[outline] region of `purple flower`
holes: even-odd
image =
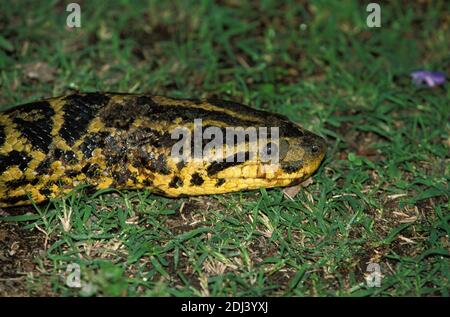
[[[413,83],[417,85],[421,85],[422,83],[426,83],[429,87],[433,87],[435,86],[444,84],[445,80],[445,74],[441,72],[428,71],[424,70],[417,70],[419,71],[415,71],[410,74],[412,78]]]

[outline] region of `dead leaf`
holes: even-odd
[[[0,229],[0,242],[5,240],[8,235],[6,231],[7,230],[4,230]]]
[[[25,272],[32,272],[34,270],[35,266],[32,262],[25,261],[22,265]]]
[[[54,76],[56,72],[56,69],[44,62],[35,62],[31,63],[25,64],[23,66],[23,70],[27,78],[37,80],[43,82],[49,82],[53,81],[55,77]]]
[[[313,183],[313,179],[312,178],[308,178],[308,179],[301,183],[297,185],[289,187],[284,188],[283,191],[285,198],[293,200],[293,199],[300,191],[303,187],[306,187]]]

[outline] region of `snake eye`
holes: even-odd
[[[318,152],[319,152],[319,146],[315,145],[314,144],[311,148],[311,152],[314,154]]]

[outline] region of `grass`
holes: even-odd
[[[0,106],[5,109],[17,104],[76,91],[146,92],[177,97],[220,97],[281,113],[327,138],[329,147],[326,159],[309,185],[292,200],[285,198],[280,189],[183,199],[168,199],[143,191],[110,191],[87,195],[81,188],[70,195],[46,205],[4,211],[0,223],[0,295],[230,296],[449,296],[449,130],[449,84],[433,89],[412,86],[408,73],[423,68],[443,71],[450,75],[449,8],[447,1],[394,2],[382,5],[382,28],[367,28],[365,3],[354,1],[318,1],[306,3],[270,1],[254,2],[227,1],[217,4],[207,1],[121,1],[113,3],[81,1],[82,28],[66,29],[65,3],[61,1],[17,1],[0,5]],[[65,276],[67,266],[72,263],[80,264],[83,289],[67,287]],[[382,278],[380,287],[368,287],[365,281],[367,263],[378,263],[381,267]]]

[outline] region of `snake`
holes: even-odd
[[[58,97],[54,97],[16,106],[0,113],[0,207],[20,206],[46,202],[72,192],[79,186],[88,186],[96,190],[109,188],[131,190],[148,190],[152,193],[172,198],[199,195],[221,194],[238,191],[277,187],[292,186],[300,183],[316,172],[328,149],[324,138],[303,128],[283,115],[257,109],[235,102],[216,99],[182,99],[146,94],[88,92],[78,92]],[[244,134],[244,138],[236,138],[236,131],[265,131],[267,137],[256,140]],[[277,161],[267,161],[261,153],[277,152]],[[181,147],[188,155],[174,155],[174,147],[181,144],[186,147]],[[276,142],[269,138],[272,127],[276,129]],[[209,128],[215,128],[215,133],[209,133],[209,139],[204,137]],[[206,149],[213,139],[218,140],[213,147]],[[191,136],[196,134],[203,137],[199,141]],[[175,138],[173,131],[183,131]],[[192,152],[203,154],[193,158]],[[195,125],[196,120],[200,120],[201,126]],[[231,139],[235,142],[222,142]]]

